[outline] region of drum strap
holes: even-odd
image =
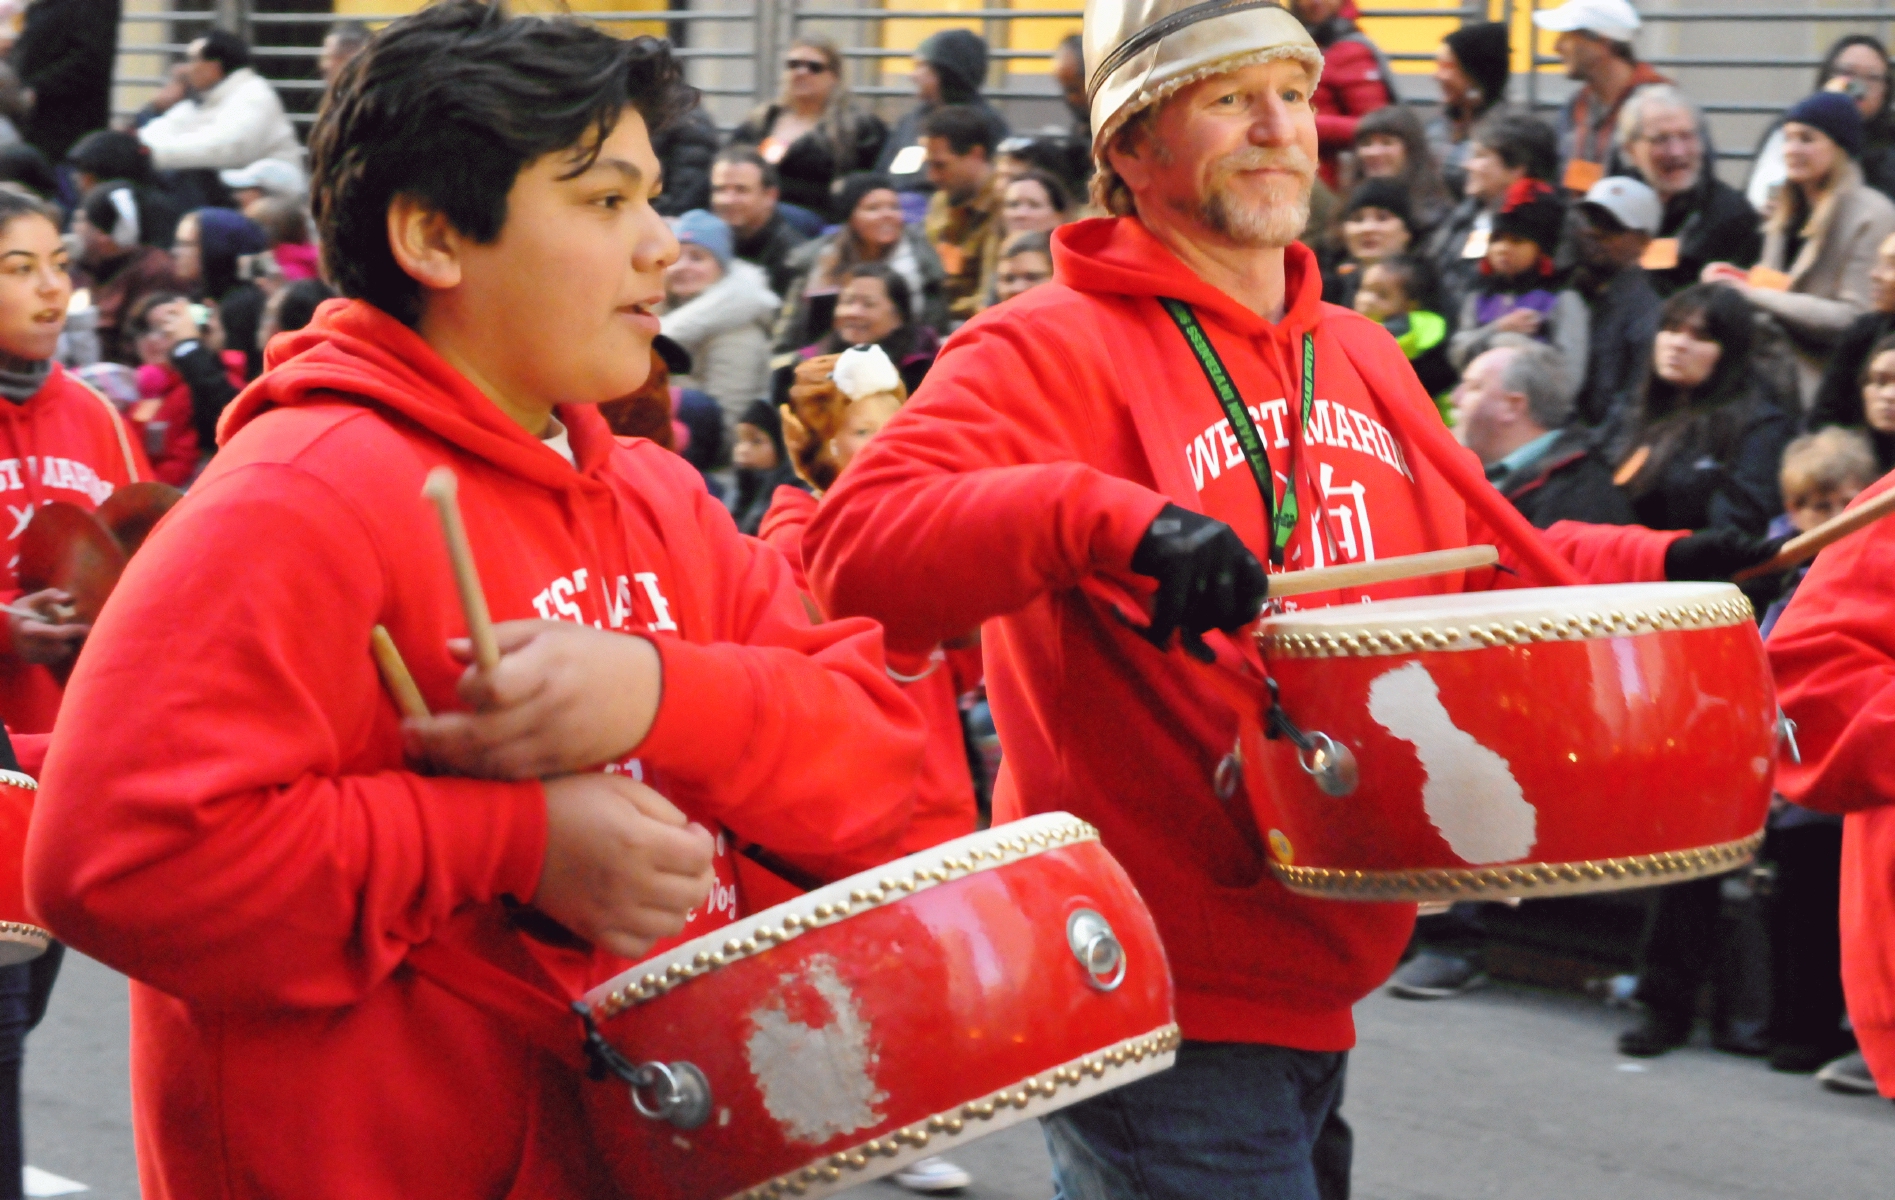
[[[1300,449],[1313,412],[1315,381],[1314,333],[1306,330],[1301,341],[1301,399],[1296,435],[1291,441],[1291,458],[1284,490],[1279,502],[1264,441],[1227,371],[1191,308],[1180,300],[1162,297],[1158,300],[1176,324],[1200,366],[1229,421],[1262,498],[1266,525],[1271,530],[1270,562],[1283,566],[1286,548],[1294,532],[1299,516],[1295,488]]]

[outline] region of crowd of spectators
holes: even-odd
[[[1349,0],[1288,0],[1326,57],[1316,104],[1321,168],[1306,241],[1319,255],[1326,298],[1385,326],[1496,487],[1538,526],[1566,519],[1760,535],[1810,525],[1895,464],[1895,138],[1889,54],[1872,36],[1845,36],[1826,54],[1810,95],[1790,105],[1761,141],[1745,188],[1721,180],[1702,105],[1635,54],[1640,17],[1626,0],[1575,0],[1535,13],[1576,87],[1552,120],[1509,101],[1510,31],[1500,23],[1467,23],[1438,47],[1430,107],[1405,103],[1387,59],[1353,22]],[[683,249],[668,273],[659,352],[659,434],[695,464],[747,534],[758,532],[778,486],[800,487],[781,415],[802,363],[855,346],[880,346],[912,394],[946,338],[972,316],[1055,279],[1060,225],[1092,214],[1084,60],[1077,37],[1059,44],[1051,63],[1072,127],[1017,135],[983,93],[989,47],[973,32],[944,30],[916,49],[913,105],[890,127],[850,92],[841,49],[813,33],[789,43],[776,96],[724,133],[699,109],[661,132],[662,201]],[[327,295],[306,203],[305,149],[242,38],[219,29],[196,39],[145,108],[115,126],[107,106],[116,35],[115,0],[32,0],[0,76],[0,177],[62,215],[75,290],[57,357],[120,408],[160,479],[186,486],[214,451],[218,414],[263,369],[270,336],[302,327]],[[1825,818],[1780,812],[1765,855],[1783,874],[1775,961],[1779,1016],[1761,1037],[1718,1036],[1720,1046],[1769,1053],[1782,1069],[1813,1070],[1850,1050],[1834,974],[1836,837]],[[1646,1015],[1619,1043],[1626,1054],[1660,1054],[1687,1039],[1714,950],[1720,880],[1659,890],[1642,950],[1639,991]],[[1482,912],[1463,906],[1424,923],[1393,988],[1406,997],[1451,996],[1484,980]],[[345,21],[322,43],[320,74],[332,83],[371,32]],[[1858,1060],[1829,1076],[1853,1087],[1867,1073]]]

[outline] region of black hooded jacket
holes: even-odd
[[[1005,118],[979,93],[986,74],[988,54],[985,41],[967,30],[952,29],[930,36],[917,48],[917,56],[933,68],[940,80],[941,104],[971,106],[986,114],[993,129],[993,140],[996,147],[1010,133]],[[916,155],[910,155],[899,164],[906,170],[894,170],[904,149],[919,146],[922,123],[935,106],[923,102],[903,116],[888,137],[874,169],[892,177],[900,191],[932,191]]]

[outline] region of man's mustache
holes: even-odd
[[[1253,147],[1220,157],[1214,164],[1214,173],[1221,177],[1241,172],[1270,169],[1289,171],[1305,179],[1313,177],[1316,168],[1314,160],[1299,146],[1282,147]]]

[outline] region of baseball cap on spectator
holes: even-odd
[[[1532,22],[1539,28],[1554,32],[1585,32],[1615,42],[1630,43],[1642,25],[1639,15],[1627,0],[1567,0],[1559,8],[1535,11]]]
[[[1601,179],[1586,192],[1581,202],[1582,209],[1603,211],[1623,230],[1635,230],[1656,237],[1661,226],[1663,212],[1662,205],[1655,191],[1641,181],[1622,176]]]
[[[681,215],[674,223],[674,232],[680,243],[699,246],[711,252],[721,266],[727,267],[733,252],[733,238],[729,227],[724,221],[705,209],[692,209]]]
[[[234,192],[249,189],[258,189],[269,195],[294,199],[302,197],[306,186],[302,171],[282,159],[261,159],[243,168],[221,170],[218,177],[224,186]]]
[[[1817,128],[1853,158],[1860,158],[1865,146],[1866,132],[1859,108],[1853,98],[1844,93],[1824,91],[1812,94],[1788,109],[1783,118],[1785,123],[1794,122]]]

